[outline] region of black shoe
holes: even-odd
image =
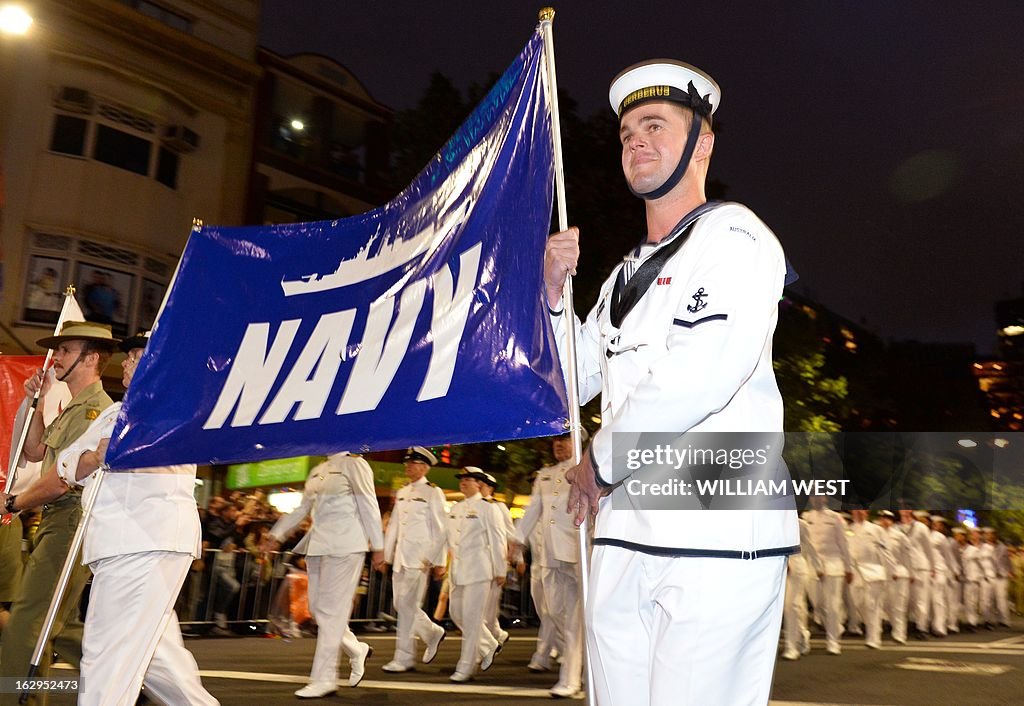
[[[926,632],[918,630],[913,633],[914,640],[915,639],[923,641],[927,641],[929,638]]]
[[[993,631],[995,630],[995,626],[991,623],[985,623],[985,629],[989,631]]]
[[[976,627],[972,625],[966,625],[962,627],[962,632],[966,633],[975,634],[977,631]]]

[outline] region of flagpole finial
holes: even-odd
[[[69,283],[64,291],[64,296],[72,296],[76,293],[76,289],[74,284]]]
[[[193,229],[198,229],[202,228],[203,224],[203,220],[201,218],[195,217],[192,222]]]
[[[548,6],[541,9],[539,13],[539,17],[540,21],[545,22],[549,22],[553,21],[555,14],[555,8]]]

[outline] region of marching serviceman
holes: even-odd
[[[925,641],[929,628],[930,587],[933,575],[934,560],[929,528],[925,524],[931,516],[928,512],[901,508],[899,529],[903,531],[909,541],[911,564],[911,578],[908,608],[910,613],[909,618],[915,625],[914,638]]]
[[[496,511],[480,494],[480,485],[486,481],[483,472],[474,467],[468,467],[456,476],[460,483],[460,491],[467,497],[452,507],[448,520],[448,545],[451,556],[449,612],[462,633],[461,653],[455,672],[449,677],[452,682],[466,682],[472,678],[478,664],[483,672],[489,668],[501,645],[484,626],[486,602],[493,585],[499,588],[504,585],[506,573],[505,542]]]
[[[57,463],[35,486],[14,501],[14,509],[52,500],[56,495],[43,489],[62,482],[65,487],[85,486],[85,493],[96,494],[82,549],[82,563],[90,566],[93,576],[82,647],[81,678],[78,704],[85,706],[134,706],[144,684],[148,695],[170,706],[207,706],[219,704],[202,686],[195,660],[183,643],[174,604],[194,559],[201,556],[200,522],[194,497],[196,466],[192,464],[105,472],[97,489],[92,474],[103,464],[108,442],[122,404],[116,403],[105,409],[81,436],[58,456]],[[124,387],[129,388],[149,335],[146,331],[123,341],[120,348],[128,354],[122,363]]]
[[[930,593],[930,615],[932,623],[931,632],[938,637],[945,637],[947,633],[947,602],[950,573],[947,537],[942,530],[946,527],[946,520],[942,516],[934,515],[929,517],[931,530],[928,536],[932,546],[933,568],[932,583]]]
[[[997,619],[1001,625],[1009,627],[1009,579],[1013,572],[1007,547],[1004,543],[998,540],[996,529],[989,527],[983,528],[984,539],[992,548],[992,562],[995,575],[993,583],[994,620]]]
[[[511,554],[519,553],[535,528],[540,532],[540,543],[544,546],[540,556],[535,558],[532,571],[539,572],[549,619],[553,621],[555,633],[563,635],[562,661],[558,681],[549,691],[555,697],[572,697],[580,690],[582,682],[583,648],[583,621],[579,569],[579,531],[568,511],[568,485],[564,475],[572,466],[573,443],[568,435],[553,439],[553,453],[557,464],[539,470],[534,481],[530,502],[512,537]],[[548,655],[537,653],[531,660],[531,664],[548,665]]]
[[[869,511],[863,508],[851,509],[852,522],[849,528],[849,546],[855,574],[855,579],[851,586],[854,609],[850,622],[851,626],[859,622],[864,625],[865,643],[869,648],[877,649],[881,647],[882,617],[882,603],[888,576],[895,573],[895,561],[888,547],[886,531],[879,526],[867,521]]]
[[[810,651],[810,633],[807,627],[807,611],[806,588],[809,583],[824,576],[824,568],[810,539],[807,523],[801,518],[800,523],[800,553],[789,557],[788,562],[783,626],[785,646],[782,658],[788,660],[796,660]]]
[[[951,529],[946,545],[946,560],[951,572],[947,589],[947,631],[954,633],[959,633],[959,619],[962,603],[963,571],[961,556],[961,544],[958,536],[966,534],[962,528],[957,527]]]
[[[358,641],[348,626],[354,595],[360,580],[367,550],[372,551],[372,568],[383,571],[384,567],[384,540],[379,506],[376,499],[372,469],[363,458],[344,452],[333,455],[310,471],[299,508],[279,519],[261,545],[261,551],[275,551],[306,517],[312,517],[313,526],[294,551],[306,554],[309,608],[318,626],[317,640],[309,684],[295,692],[299,698],[318,698],[337,692],[339,650],[344,647],[351,669],[348,686],[357,686],[364,674],[366,660],[372,651],[369,645]]]
[[[102,389],[101,377],[117,342],[108,325],[70,321],[63,324],[60,335],[39,339],[38,345],[53,349],[52,361],[56,379],[66,383],[72,395],[71,401],[51,424],[44,428],[42,417],[43,404],[39,404],[31,418],[23,452],[29,462],[41,461],[42,476],[29,489],[46,482],[35,491],[53,499],[44,508],[19,589],[16,593],[8,623],[0,640],[0,677],[25,678],[31,658],[81,514],[80,492],[70,491],[52,471],[60,453],[76,441],[113,401]],[[52,647],[44,650],[37,676],[46,677],[53,650],[76,666],[81,660],[82,625],[77,618],[80,598],[90,572],[84,565],[77,565],[68,584],[51,632]],[[25,382],[25,396],[31,400],[39,389],[41,399],[50,391],[49,377],[41,370]],[[19,501],[12,494],[5,501],[13,504],[4,511],[29,509],[28,496]],[[20,694],[0,692],[0,706],[15,706]],[[29,703],[47,704],[47,694],[30,694]]]
[[[514,531],[514,526],[508,506],[494,498],[493,494],[497,486],[497,479],[490,473],[482,472],[483,479],[480,485],[480,494],[492,507],[498,516],[498,520],[505,546],[502,553],[507,553],[508,542]],[[500,627],[499,615],[502,592],[502,588],[494,585],[489,596],[485,612],[485,626],[494,638],[503,646],[509,638],[509,633]]]
[[[618,118],[623,172],[630,190],[645,202],[646,233],[638,233],[640,243],[606,281],[586,323],[576,329],[581,404],[602,393],[601,426],[582,459],[566,476],[571,485],[570,509],[581,524],[588,512],[597,512],[586,626],[597,699],[603,706],[688,703],[711,704],[767,703],[782,617],[786,556],[799,550],[799,533],[795,509],[763,510],[612,509],[633,503],[626,483],[650,475],[612,462],[615,432],[753,431],[782,434],[783,405],[772,367],[771,344],[787,269],[782,249],[771,230],[743,205],[707,203],[704,188],[715,140],[710,124],[722,97],[718,85],[705,73],[681,61],[655,60],[629,67],[612,82],[608,98]],[[563,309],[562,290],[567,275],[574,272],[580,255],[576,228],[549,237],[545,258],[545,293],[563,366],[569,364],[564,338],[572,311]]]
[[[842,632],[842,601],[844,581],[848,584],[854,578],[845,523],[840,515],[826,506],[827,498],[823,496],[811,496],[811,508],[803,513],[802,518],[807,524],[810,540],[821,560],[825,572],[819,581],[819,594],[823,626],[826,633],[826,649],[829,654],[837,655],[841,653],[840,639]]]
[[[444,575],[446,526],[443,490],[426,480],[426,476],[431,466],[437,463],[436,457],[424,447],[415,446],[408,449],[404,458],[405,473],[410,482],[399,490],[385,536],[385,562],[393,566],[393,600],[398,619],[395,656],[381,668],[389,672],[404,672],[414,668],[415,662],[415,638],[420,638],[426,645],[422,658],[423,663],[432,662],[445,635],[444,628],[432,622],[422,608],[430,573],[439,578]]]
[[[981,586],[985,579],[981,565],[980,548],[980,533],[973,528],[968,539],[966,532],[956,535],[961,547],[961,561],[964,582],[963,607],[966,624],[965,630],[973,634],[977,628],[981,603]]]
[[[904,532],[897,527],[895,514],[887,509],[879,512],[879,524],[885,530],[887,543],[894,561],[892,570],[888,577],[885,599],[885,610],[890,622],[892,639],[899,644],[905,644],[907,639],[907,613],[911,575],[911,561],[909,540]]]

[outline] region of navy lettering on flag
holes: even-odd
[[[542,293],[543,250],[550,223],[553,176],[551,125],[543,73],[543,41],[539,31],[468,119],[412,183],[389,204],[343,220],[263,227],[198,227],[193,230],[162,313],[126,397],[106,457],[113,469],[187,463],[222,463],[284,457],[532,437],[563,433],[567,409],[566,392]]]

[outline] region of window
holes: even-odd
[[[148,175],[151,149],[151,143],[144,139],[105,125],[99,124],[97,128],[97,133],[92,157],[98,161],[133,172],[143,175]]]
[[[200,136],[183,124],[163,124],[128,107],[111,103],[98,103],[89,92],[78,88],[63,86],[57,92],[54,102],[56,109],[50,143],[50,151],[56,154],[87,158],[143,176],[151,177],[171,189],[177,189],[182,156],[199,148]]]
[[[77,300],[89,320],[110,324],[115,335],[125,336],[152,325],[174,266],[173,261],[159,259],[130,249],[70,236],[38,233],[32,235],[28,257],[28,273],[20,318],[23,323],[52,326],[57,320],[63,301],[63,292],[68,284],[75,284]]]
[[[145,15],[183,32],[192,33],[193,20],[189,18],[148,0],[121,0],[122,3],[136,10]]]
[[[58,114],[56,117],[50,147],[51,151],[63,154],[78,156],[84,156],[86,136],[88,121],[80,117]]]

